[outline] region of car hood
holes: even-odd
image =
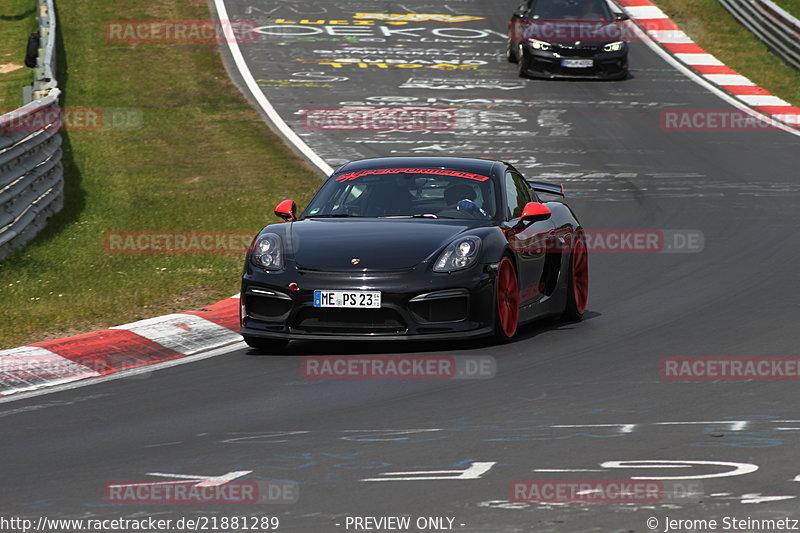
[[[556,44],[574,46],[578,45],[604,44],[621,40],[625,40],[624,32],[617,22],[605,20],[533,20],[527,26],[524,33],[525,38],[532,38]]]
[[[433,254],[468,229],[485,223],[459,220],[425,219],[315,219],[311,218],[291,223],[289,230],[289,249],[299,267],[317,270],[338,271],[355,271],[374,270],[385,271],[409,269],[428,259]],[[356,266],[352,263],[354,259],[360,259]]]

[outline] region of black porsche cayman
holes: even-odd
[[[247,344],[260,349],[279,349],[292,339],[326,340],[330,339],[363,340],[459,339],[493,335],[502,342],[513,338],[519,325],[544,316],[560,316],[567,320],[580,320],[586,307],[588,288],[587,253],[583,230],[572,210],[563,201],[541,201],[538,193],[564,196],[560,186],[528,181],[509,163],[479,159],[439,157],[399,157],[362,160],[343,165],[326,181],[298,218],[293,200],[281,201],[274,213],[285,221],[265,227],[255,238],[245,261],[241,292],[241,332]]]

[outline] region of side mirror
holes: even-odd
[[[517,19],[524,18],[526,15],[526,10],[523,8],[517,10],[512,13],[512,18]]]
[[[530,202],[526,204],[520,217],[520,222],[534,222],[548,220],[551,216],[551,211],[546,205],[536,202]]]
[[[286,200],[281,202],[275,207],[274,211],[275,215],[287,222],[296,220],[296,205],[295,201],[291,200]]]
[[[615,20],[620,21],[626,21],[630,19],[629,15],[626,13],[621,12],[617,12],[613,15],[615,16]]]

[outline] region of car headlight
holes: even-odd
[[[273,233],[265,233],[258,236],[252,245],[250,253],[252,262],[256,265],[267,270],[281,270],[283,267],[283,244],[280,236]]]
[[[603,51],[608,52],[614,52],[622,50],[625,45],[625,41],[619,41],[615,42],[609,43],[603,46]]]
[[[544,51],[550,50],[553,47],[550,43],[531,38],[527,40],[533,48]]]
[[[436,272],[449,272],[464,269],[470,267],[477,261],[481,244],[480,238],[473,236],[467,236],[456,240],[446,247],[439,256],[434,264],[433,270]]]

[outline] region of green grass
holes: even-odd
[[[748,30],[743,26],[716,0],[654,0],[655,4],[667,14],[702,47],[728,66],[749,78],[755,83],[796,106],[800,106],[800,72],[788,65],[775,55]],[[788,0],[783,3],[798,5],[798,0]]]
[[[800,18],[800,0],[773,0],[775,3],[791,14],[796,18]]]
[[[88,2],[84,0],[59,0],[59,82],[64,92],[62,107],[102,109],[125,107],[141,113],[141,128],[64,132],[64,151],[66,200],[64,210],[50,221],[46,230],[24,250],[0,263],[0,347],[9,347],[105,327],[207,304],[238,292],[242,256],[226,254],[121,255],[105,253],[103,238],[106,231],[170,230],[241,231],[256,233],[266,223],[277,221],[271,211],[278,201],[291,197],[303,205],[320,183],[319,178],[284,146],[230,82],[219,57],[216,44],[134,44],[105,42],[103,22],[120,19],[205,19],[209,17],[206,0],[150,0],[146,2]]]
[[[35,0],[4,0],[0,6],[0,113],[12,110],[23,104],[22,91],[23,86],[33,83],[33,70],[24,66],[28,37],[32,31],[36,31],[38,24]]]

